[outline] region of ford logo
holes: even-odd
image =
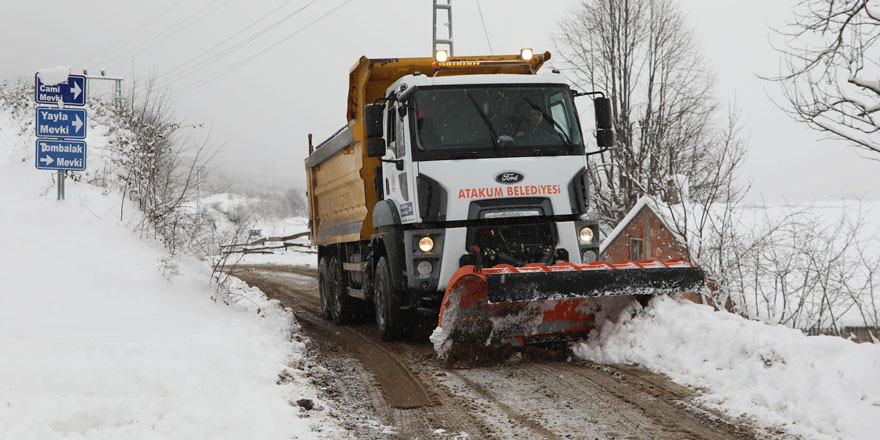
[[[521,182],[524,178],[524,175],[514,172],[505,172],[500,174],[495,177],[495,181],[499,183],[506,184],[513,184]]]

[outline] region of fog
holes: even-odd
[[[349,70],[361,55],[372,57],[431,56],[431,0],[285,0],[255,0],[118,2],[106,0],[73,3],[59,0],[4,3],[4,25],[0,30],[5,58],[0,65],[0,78],[31,80],[36,69],[69,64],[75,72],[87,66],[92,74],[104,67],[108,75],[124,76],[126,89],[153,79],[169,89],[177,117],[184,124],[205,124],[196,130],[220,151],[211,164],[214,172],[259,186],[304,188],[304,165],[308,132],[319,142],[344,124]],[[855,196],[880,200],[880,175],[877,162],[860,158],[855,150],[825,139],[805,126],[791,121],[772,101],[780,99],[777,85],[757,77],[778,73],[779,55],[770,47],[771,26],[783,26],[790,17],[793,0],[775,1],[708,2],[681,0],[709,66],[716,72],[718,98],[740,108],[749,140],[748,158],[740,184],[752,186],[750,200],[810,201]],[[556,25],[577,0],[542,2],[519,0],[481,0],[485,33],[475,1],[453,1],[455,53],[461,55],[488,54],[487,33],[494,53],[517,53],[524,47],[556,52],[551,37]],[[212,59],[211,47],[225,47],[277,21],[278,25],[236,50]],[[112,90],[93,81],[90,96],[109,95]],[[265,15],[251,30],[241,31]],[[560,68],[558,57],[548,64]]]

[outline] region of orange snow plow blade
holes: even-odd
[[[548,266],[536,263],[517,268],[509,265],[501,265],[479,271],[470,265],[461,267],[451,278],[441,305],[438,327],[431,339],[439,356],[446,359],[453,344],[480,346],[520,345],[578,339],[594,328],[597,315],[604,314],[627,303],[637,296],[700,291],[704,284],[703,271],[684,260],[662,262],[653,260],[640,263],[630,261],[616,264],[602,262],[580,265],[566,262]]]

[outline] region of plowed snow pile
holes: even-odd
[[[808,337],[796,330],[746,320],[736,315],[714,312],[708,307],[658,296],[643,311],[636,305],[616,322],[606,322],[600,333],[591,335],[590,340],[573,346],[578,357],[598,362],[637,364],[668,376],[675,381],[703,391],[700,400],[733,416],[750,418],[760,425],[779,428],[807,439],[845,439],[860,440],[878,438],[878,421],[880,417],[880,346],[873,344],[857,344],[840,338],[824,336]]]
[[[211,301],[216,290],[208,283],[210,270],[202,263],[184,258],[171,262],[161,245],[141,238],[128,221],[119,221],[121,201],[116,191],[67,180],[67,201],[55,201],[54,172],[35,170],[33,130],[5,113],[0,102],[0,186],[0,430],[0,439],[88,438],[93,439],[280,439],[321,437],[338,438],[344,434],[316,410],[307,419],[295,401],[303,398],[316,399],[317,394],[300,371],[287,367],[302,358],[304,346],[289,339],[298,330],[288,312],[243,285],[234,286],[238,302]],[[89,128],[89,165],[101,154],[106,127]]]

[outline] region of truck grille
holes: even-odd
[[[503,249],[507,250],[520,249],[524,246],[555,246],[554,239],[549,223],[532,224],[477,227],[474,231],[474,243],[484,249]]]
[[[555,260],[556,235],[552,225],[548,223],[536,223],[495,226],[482,226],[474,227],[471,231],[468,249],[474,244],[480,246],[483,266],[490,267],[499,264],[509,264],[515,266],[522,266],[529,263],[537,263],[552,264]],[[476,263],[475,256],[464,256],[461,265]]]

